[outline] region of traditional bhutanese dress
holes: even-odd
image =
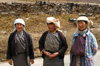
[[[71,53],[70,54],[70,66],[94,66],[94,61],[93,56],[97,53],[98,45],[96,39],[92,33],[87,29],[83,30],[85,31],[80,31],[80,30],[74,33],[73,38],[72,45],[72,47],[74,43],[76,38],[78,35],[78,34],[82,35],[85,39],[85,48],[84,51],[85,49],[85,54],[82,56],[76,56]]]
[[[15,47],[17,54],[17,55],[13,56],[12,60],[13,59],[14,66],[29,66],[27,62],[27,57],[25,51],[26,53],[26,47],[25,36],[23,34],[23,30],[20,36],[18,33],[16,33],[15,38]]]
[[[59,49],[59,40],[58,33],[57,32],[53,33],[48,32],[47,37],[46,35],[45,46],[45,50],[51,53],[51,54],[57,52]],[[44,63],[43,61],[43,66],[64,66],[64,62],[63,59],[59,59],[59,56],[56,57],[52,59],[49,59],[45,54]]]
[[[85,66],[85,55],[81,56],[77,56],[73,55],[72,59],[71,64],[70,66]],[[86,34],[88,31],[88,29],[83,30],[85,31],[79,31],[81,30],[78,31],[80,35],[86,40],[86,37],[83,35],[87,35]],[[84,45],[85,47],[85,43],[84,41]],[[83,49],[84,51],[86,50],[84,49]],[[81,39],[80,38],[80,40],[81,40]],[[84,36],[84,37],[83,37],[83,36]]]

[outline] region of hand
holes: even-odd
[[[52,54],[48,52],[44,50],[45,51],[43,51],[45,55],[49,57],[50,54]]]
[[[59,54],[60,53],[56,52],[54,53],[50,55],[49,54],[49,59],[51,59],[59,55]]]
[[[32,59],[30,61],[32,65],[34,62],[34,60]]]
[[[8,62],[11,66],[12,64],[12,59],[9,59]]]

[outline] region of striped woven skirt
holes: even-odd
[[[28,66],[26,54],[25,53],[21,53],[21,54],[16,55],[18,56],[13,56],[13,62],[14,66]]]
[[[70,66],[85,66],[85,57],[83,56],[77,56],[73,55],[72,59],[71,64]]]
[[[59,59],[59,56],[56,57],[52,59],[49,59],[46,55],[43,63],[43,66],[64,66],[64,60],[63,59]]]

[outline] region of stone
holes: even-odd
[[[92,17],[96,15],[96,14],[100,14],[100,5],[96,4],[82,3],[51,3],[48,1],[36,1],[36,3],[35,4],[31,3],[19,3],[15,2],[7,3],[6,2],[0,3],[0,12],[3,16],[3,14],[8,14],[6,12],[10,13],[11,14],[16,14],[14,13],[22,14],[27,13],[25,12],[30,13],[37,14],[35,13],[39,14],[43,13],[43,12],[47,14],[79,14],[81,16],[91,16]]]
[[[79,16],[86,16],[86,14],[84,13],[79,13]]]
[[[74,22],[78,19],[70,18],[69,21]]]
[[[10,13],[6,12],[1,12],[1,15],[8,15]]]

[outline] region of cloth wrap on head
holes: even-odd
[[[20,19],[16,19],[14,22],[14,30],[16,30],[15,24],[16,25],[18,23],[22,24],[23,26],[23,30],[25,30],[25,24],[24,20],[19,18]]]
[[[82,17],[77,18],[77,22],[82,20],[87,22],[88,24],[87,28],[90,28],[88,27],[93,26],[93,22],[90,20],[85,16],[80,16]]]
[[[53,17],[47,17],[47,23],[55,23],[53,24],[57,27],[55,28],[58,29],[60,28],[60,23],[59,19],[57,19]]]

